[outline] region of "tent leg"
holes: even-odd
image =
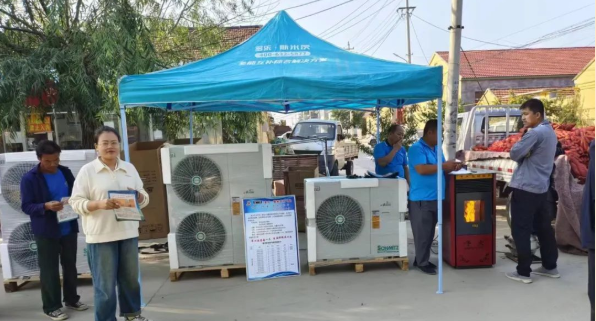
[[[120,108],[121,130],[121,134],[122,144],[125,156],[125,161],[130,162],[129,147],[127,131],[127,126],[125,108],[127,108],[123,105],[121,105]],[[138,279],[141,296],[141,307],[145,307],[145,304],[142,298],[142,289],[140,263],[139,264]]]
[[[376,136],[377,144],[380,143],[380,123],[381,125],[380,118],[380,113],[381,109],[377,104],[376,111]]]
[[[443,131],[442,126],[442,100],[438,98],[437,117],[437,158],[437,195],[438,199],[437,203],[438,241],[438,287],[437,294],[443,294],[443,249],[442,245],[443,239],[442,233],[443,217],[443,179],[444,179],[442,167],[443,152],[442,143],[442,135]]]
[[[189,130],[190,144],[193,144],[193,126],[194,128],[193,123],[193,112],[194,111],[190,110],[189,115]]]
[[[123,151],[124,151],[125,161],[130,162],[129,147],[127,131],[127,125],[125,109],[126,108],[124,105],[120,105],[120,109],[121,129],[121,135]]]

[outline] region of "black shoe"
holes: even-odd
[[[429,260],[428,265],[428,266],[433,267],[431,268],[437,269],[437,266],[431,262]],[[416,261],[414,261],[414,267],[418,267],[418,265]]]
[[[431,275],[436,275],[436,267],[433,267],[433,264],[429,262],[429,264],[424,266],[418,266],[417,262],[415,260],[414,262],[414,267],[416,267],[421,271],[426,274]]]

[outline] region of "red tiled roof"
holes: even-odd
[[[165,51],[176,51],[183,54],[186,61],[197,61],[223,52],[247,40],[260,30],[263,26],[256,25],[252,26],[242,26],[224,27],[222,32],[218,32],[218,36],[221,35],[221,41],[215,43],[201,44],[200,39],[198,43],[193,43],[193,36],[196,31],[200,37],[204,31],[198,31],[194,28],[190,28],[189,42],[183,46],[176,46],[173,44],[167,42],[161,43],[156,43],[155,45],[158,52]]]
[[[230,49],[239,44],[247,40],[260,30],[262,26],[255,25],[257,26],[243,26],[225,27],[225,30],[218,48],[214,55],[218,54]],[[202,55],[198,52],[193,52],[194,60],[198,60],[203,59],[208,57]]]
[[[245,41],[251,37],[260,30],[262,26],[244,26],[226,27],[225,32],[222,37],[221,46],[225,50],[233,47]]]
[[[460,59],[460,74],[462,78],[476,78],[521,77],[546,76],[556,76],[577,75],[595,56],[595,47],[572,47],[568,48],[549,48],[527,49],[487,50],[467,51],[462,53]],[[436,52],[443,60],[448,61],[448,52]]]
[[[540,87],[542,88],[526,88],[504,89],[487,89],[486,92],[490,91],[503,103],[507,103],[511,96],[523,96],[537,94],[547,91],[548,92],[555,92],[559,96],[571,96],[575,94],[575,90],[573,87],[553,88],[547,87],[549,88]]]

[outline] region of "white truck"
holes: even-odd
[[[509,158],[509,153],[505,153],[484,151],[472,151],[475,146],[480,145],[487,147],[493,143],[514,134],[518,133],[523,126],[519,105],[499,105],[495,106],[475,106],[468,112],[458,114],[457,126],[458,138],[456,149],[458,152],[458,158],[465,161],[470,169],[485,169],[495,171],[497,178],[497,196],[506,197],[504,192],[510,181],[513,173],[517,166],[517,163]]]
[[[327,160],[327,164],[331,176],[339,176],[339,170],[345,170],[347,175],[353,174],[353,160],[358,158],[359,149],[356,143],[345,139],[340,122],[329,120],[312,119],[298,122],[291,133],[288,138],[288,142],[292,143],[292,148],[295,154],[319,154],[319,172],[326,176],[325,163],[325,156]],[[327,155],[325,155],[324,138],[327,142]],[[301,140],[312,140],[308,142],[300,143]],[[313,141],[317,139],[321,139],[321,141]]]

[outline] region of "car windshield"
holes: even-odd
[[[292,140],[293,139],[322,138],[326,138],[330,140],[335,140],[335,125],[326,123],[305,122],[303,123],[298,123],[294,129],[291,135]]]

